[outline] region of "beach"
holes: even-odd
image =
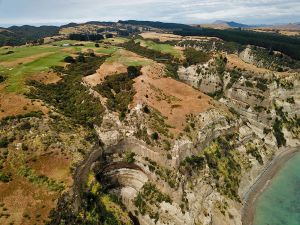
[[[257,179],[255,183],[250,187],[249,191],[245,194],[243,199],[242,218],[242,225],[253,225],[253,221],[254,219],[256,202],[258,198],[271,183],[273,178],[277,174],[287,161],[294,157],[298,153],[300,152],[300,146],[295,147],[288,147],[280,149],[279,153],[275,156],[273,160],[268,164],[262,173]]]

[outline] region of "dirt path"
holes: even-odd
[[[243,198],[242,219],[242,225],[252,225],[253,223],[255,211],[255,205],[259,196],[261,195],[266,188],[270,185],[272,180],[286,162],[292,158],[298,153],[300,152],[300,146],[295,147],[289,147],[281,149],[280,154],[279,152],[272,161],[267,165],[265,169],[250,188],[249,191],[244,194]]]

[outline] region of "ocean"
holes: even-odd
[[[285,164],[275,176],[272,181],[268,188],[261,194],[257,201],[255,208],[254,225],[300,225],[300,152],[291,159],[285,163]]]

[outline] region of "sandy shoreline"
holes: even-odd
[[[270,184],[272,179],[282,167],[288,160],[294,157],[294,155],[300,152],[300,146],[296,146],[298,147],[289,147],[281,149],[279,154],[277,154],[274,158],[257,179],[255,183],[251,186],[249,190],[245,195],[244,200],[243,198],[242,219],[242,224],[245,225],[252,225],[253,223],[255,210],[255,206],[257,199],[262,193]]]

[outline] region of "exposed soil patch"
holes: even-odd
[[[33,80],[46,84],[51,84],[56,83],[62,79],[55,73],[51,72],[43,72],[41,73],[35,74],[33,75],[28,79]]]
[[[120,63],[112,63],[104,62],[106,63],[102,64],[95,74],[85,77],[83,79],[85,82],[92,86],[95,86],[102,83],[104,81],[105,77],[111,75],[115,74],[124,73],[127,71],[127,67],[124,65]]]

